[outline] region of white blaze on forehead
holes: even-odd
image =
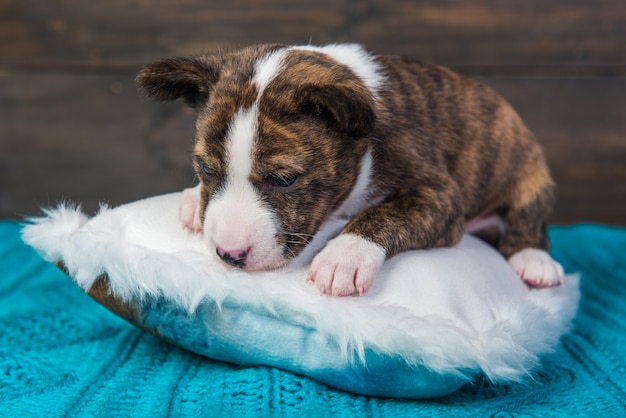
[[[274,78],[278,74],[280,70],[286,53],[286,49],[280,49],[269,54],[256,63],[253,81],[259,89],[258,99],[267,86]]]
[[[254,146],[258,132],[258,107],[255,103],[251,108],[245,109],[241,109],[236,113],[231,122],[227,136],[226,143],[228,174],[227,180],[230,182],[237,180],[247,180],[251,172]]]
[[[226,250],[249,250],[249,255],[246,261],[246,268],[254,270],[276,267],[284,263],[283,250],[276,244],[277,221],[274,213],[264,205],[257,191],[250,181],[250,175],[252,170],[254,146],[258,133],[258,105],[254,104],[251,108],[239,110],[232,119],[226,138],[226,161],[227,167],[226,178],[223,190],[212,198],[206,208],[205,217],[204,233],[211,246],[216,246]]]
[[[225,140],[225,149],[226,177],[222,191],[213,197],[207,206],[205,214],[205,234],[210,244],[226,250],[249,250],[249,255],[246,261],[246,267],[253,269],[263,268],[282,263],[282,249],[277,244],[275,239],[277,222],[274,212],[264,205],[258,191],[250,182],[253,166],[254,150],[258,135],[259,106],[257,100],[251,107],[239,109],[232,118]],[[280,64],[280,56],[271,53],[257,65],[254,81],[261,91],[270,80]]]
[[[295,46],[288,49],[295,50],[312,51],[322,53],[330,57],[341,64],[346,66],[359,77],[372,94],[376,95],[383,83],[384,79],[380,72],[381,68],[372,55],[359,44],[332,44],[320,47],[316,46]]]
[[[293,51],[309,51],[323,54],[344,65],[357,75],[374,96],[376,96],[385,78],[381,74],[381,68],[372,55],[359,44],[331,44],[326,46],[314,46],[310,45],[300,46],[292,46],[274,51],[258,61],[255,68],[255,73],[253,81],[259,89],[259,99],[267,86],[280,72],[285,58],[288,52]]]

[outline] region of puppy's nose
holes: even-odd
[[[228,250],[218,247],[217,246],[216,251],[219,258],[227,264],[232,266],[241,268],[245,267],[245,261],[248,254],[248,249],[240,249]]]

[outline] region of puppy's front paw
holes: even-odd
[[[380,246],[364,238],[351,234],[342,234],[330,241],[322,251],[314,258],[308,273],[307,281],[315,282],[319,289],[321,294],[330,294],[334,296],[347,296],[357,293],[362,296],[371,286],[386,257],[385,250]]]
[[[529,286],[541,288],[557,286],[563,284],[564,271],[561,265],[553,259],[547,252],[542,250],[529,248],[519,251],[509,258],[508,262],[516,272]]]
[[[193,188],[188,188],[183,191],[179,207],[179,218],[184,230],[189,230],[196,234],[202,231],[202,224],[200,216],[200,187],[199,185]]]

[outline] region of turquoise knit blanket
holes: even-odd
[[[450,396],[430,401],[406,401],[356,396],[331,389],[310,379],[268,367],[240,367],[209,360],[170,345],[131,326],[93,301],[56,267],[41,260],[35,252],[21,242],[17,222],[0,222],[0,417],[113,416],[151,417],[172,416],[317,416],[452,416],[456,417],[511,416],[626,416],[626,229],[594,225],[551,228],[552,252],[568,271],[581,273],[582,300],[573,331],[563,337],[555,352],[543,357],[543,367],[523,384],[493,385],[480,377]]]

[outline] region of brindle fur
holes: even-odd
[[[506,229],[498,244],[501,252],[507,257],[524,248],[547,248],[545,225],[553,201],[553,184],[541,149],[534,136],[507,102],[491,89],[442,67],[393,56],[376,56],[386,80],[376,98],[350,69],[319,53],[308,51],[289,52],[282,73],[268,84],[260,100],[259,138],[256,142],[254,164],[250,180],[282,222],[279,239],[289,257],[298,254],[312,235],[349,194],[356,180],[363,155],[371,148],[374,158],[372,199],[380,202],[352,218],[343,231],[361,236],[382,246],[389,257],[406,250],[455,245],[463,234],[465,221],[475,217],[497,213],[504,219]],[[201,209],[223,185],[226,159],[224,143],[228,125],[239,108],[249,107],[257,99],[258,89],[251,83],[255,62],[280,46],[266,45],[249,48],[233,53],[164,60],[146,66],[138,76],[138,84],[149,96],[159,100],[183,99],[198,111],[197,132],[194,159],[202,186]],[[298,181],[287,190],[269,187],[267,179],[275,171],[299,175]],[[201,164],[210,168],[210,175],[202,174]]]

